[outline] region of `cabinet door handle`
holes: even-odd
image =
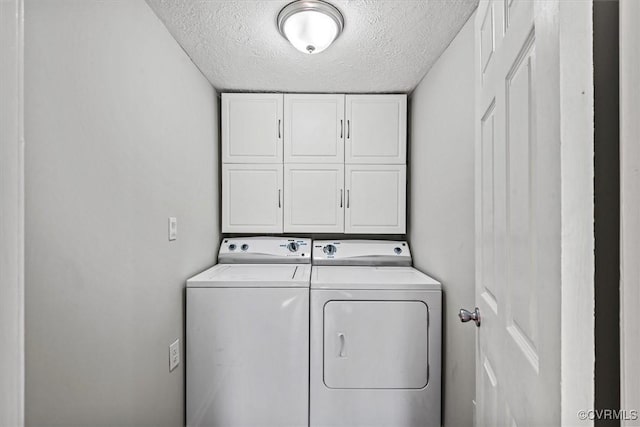
[[[280,118],[278,121],[278,139],[281,139],[281,124],[282,120]]]
[[[340,193],[340,206],[342,209],[343,205],[343,191],[341,188]]]
[[[350,139],[350,120],[347,120],[347,139]]]
[[[278,192],[278,207],[281,208],[281,189],[279,189]]]
[[[341,118],[340,123],[340,137],[342,140],[343,136],[343,131],[344,127],[343,125],[343,121]]]
[[[346,206],[348,209],[350,206],[350,191],[349,189],[345,190],[347,191]]]

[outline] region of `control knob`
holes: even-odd
[[[294,242],[290,242],[287,246],[288,250],[291,252],[295,252],[297,251],[299,247],[298,243]]]
[[[328,255],[333,255],[335,254],[337,250],[336,246],[332,245],[333,244],[329,244],[323,247],[323,252]]]

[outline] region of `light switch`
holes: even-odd
[[[169,368],[170,372],[172,371],[179,365],[180,361],[180,354],[179,339],[176,340],[176,341],[169,346],[169,357],[170,361]]]
[[[169,217],[169,241],[173,241],[177,239],[177,218],[175,217]]]

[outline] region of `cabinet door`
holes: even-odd
[[[252,232],[279,233],[283,232],[282,209],[283,165],[243,164],[222,164],[222,232]]]
[[[346,114],[347,124],[345,148],[345,164],[406,164],[406,120],[407,100],[406,95],[346,95]]]
[[[281,163],[283,158],[282,140],[283,136],[283,94],[258,94],[222,93],[222,163]]]
[[[285,94],[284,99],[284,121],[285,125],[284,138],[284,155],[285,163],[344,163],[344,95],[320,94]]]
[[[346,197],[345,222],[345,233],[405,234],[406,230],[406,165],[346,165],[345,181]]]
[[[295,165],[287,164],[285,168],[285,200],[284,225],[285,232],[344,232],[344,165],[323,165],[305,164]]]

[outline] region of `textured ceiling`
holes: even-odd
[[[330,0],[342,13],[345,19],[345,31],[327,50],[316,55],[306,55],[296,50],[279,34],[276,24],[277,13],[291,0],[146,0],[151,7],[215,88],[223,90],[306,92],[409,92],[415,87],[462,27],[477,6],[478,0]]]

